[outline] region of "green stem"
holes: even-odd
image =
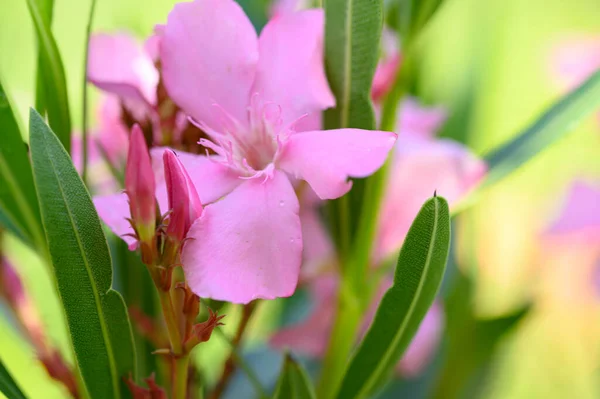
[[[322,373],[318,388],[318,397],[321,399],[330,399],[335,397],[347,365],[348,359],[355,343],[357,333],[360,323],[362,314],[359,300],[355,295],[352,288],[353,285],[351,279],[343,279],[339,294],[336,318],[323,364]]]
[[[175,315],[170,293],[169,291],[163,291],[159,289],[158,291],[163,314],[167,328],[173,354],[173,355],[177,356],[182,355],[182,343],[177,321]]]
[[[185,399],[186,397],[188,376],[189,364],[189,354],[185,354],[178,357],[176,357],[174,361],[174,371],[173,392],[172,399]]]

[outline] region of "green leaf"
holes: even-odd
[[[40,113],[44,114],[46,110],[44,88],[44,77],[43,70],[45,67],[40,51],[38,49],[37,65],[36,88],[35,107]],[[40,14],[45,25],[51,27],[52,18],[53,16],[54,0],[36,0]]]
[[[0,225],[26,241],[30,245],[45,246],[40,216],[39,207],[37,201],[32,173],[26,146],[23,140],[9,100],[0,81],[0,214]]]
[[[45,17],[36,0],[27,0],[28,8],[37,34],[41,69],[43,77],[43,88],[44,97],[53,101],[45,101],[49,122],[67,151],[70,152],[71,123],[66,81],[64,69],[60,54],[49,25],[49,21],[45,21]]]
[[[325,32],[325,58],[328,81],[336,98],[336,107],[325,112],[325,125],[327,129],[347,127],[370,129],[375,129],[375,117],[371,99],[371,85],[378,59],[383,16],[383,2],[379,0],[325,0],[326,23]]]
[[[353,358],[338,393],[338,398],[366,398],[381,381],[389,376],[416,332],[418,327],[434,300],[443,276],[449,251],[450,237],[450,219],[448,205],[445,199],[435,196],[425,203],[411,226],[399,255],[393,286],[385,294],[378,308],[374,321]]]
[[[5,367],[2,361],[0,359],[0,392],[4,394],[8,399],[24,399],[26,398],[8,371]]]
[[[122,378],[131,373],[135,375],[135,356],[132,333],[124,301],[119,293],[111,289],[112,275],[112,266],[106,239],[92,201],[69,157],[57,138],[34,109],[30,112],[30,142],[34,174],[43,221],[60,298],[65,312],[75,354],[86,388],[92,398],[120,398],[129,394]]]
[[[600,71],[598,71],[576,89],[561,99],[549,109],[536,121],[513,139],[485,157],[489,170],[483,186],[488,186],[492,185],[513,172],[566,134],[572,131],[587,117],[600,108]]]
[[[278,382],[273,398],[276,399],[314,399],[316,396],[311,382],[302,366],[297,362],[296,362],[290,354],[286,354],[284,360],[282,370],[280,374]]]

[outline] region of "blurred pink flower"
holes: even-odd
[[[586,35],[584,36],[576,37],[565,40],[558,45],[552,55],[553,59],[552,64],[554,71],[563,86],[569,90],[579,85],[596,71],[600,68],[600,36]]]
[[[395,80],[402,61],[400,50],[400,46],[396,33],[388,29],[383,28],[382,37],[382,54],[377,66],[372,84],[371,97],[375,103],[381,102],[391,89]]]
[[[312,2],[311,0],[274,0],[271,6],[270,13],[273,18],[284,15],[293,13],[299,11],[304,10],[310,7]]]
[[[600,243],[600,189],[581,181],[577,181],[573,185],[570,190],[564,205],[558,217],[549,228],[546,233],[547,236],[565,236],[574,234],[592,242]]]
[[[322,50],[324,17],[321,9],[278,16],[265,26],[259,38],[239,5],[231,0],[207,0],[178,4],[170,14],[161,39],[161,59],[165,86],[173,99],[210,138],[199,142],[217,155],[180,157],[194,181],[203,204],[219,201],[205,207],[203,214],[189,230],[190,241],[183,248],[182,261],[189,286],[198,296],[245,303],[257,298],[272,298],[291,295],[295,290],[301,261],[302,239],[298,200],[290,181],[291,176],[307,181],[321,199],[333,199],[343,195],[352,187],[347,177],[366,177],[382,165],[396,138],[394,133],[350,129],[296,132],[295,123],[304,116],[319,112],[335,104],[325,77]]]

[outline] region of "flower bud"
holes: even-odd
[[[210,338],[214,329],[219,326],[224,324],[219,321],[225,317],[225,315],[219,316],[208,307],[209,316],[207,320],[201,323],[194,325],[192,329],[191,336],[184,342],[185,351],[189,353],[197,344],[208,341]]]
[[[136,124],[132,128],[125,174],[125,187],[129,202],[132,225],[137,235],[142,251],[142,256],[147,264],[148,256],[147,251],[152,250],[156,227],[156,217],[155,180],[150,157],[144,136],[140,127]]]
[[[164,264],[171,265],[177,263],[177,257],[183,241],[192,224],[202,213],[202,205],[195,187],[183,165],[173,151],[167,150],[163,156],[165,178],[167,189],[169,210],[170,210],[166,232],[167,239],[164,260]]]

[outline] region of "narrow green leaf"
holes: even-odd
[[[489,167],[489,171],[483,185],[488,186],[494,184],[520,167],[566,134],[574,130],[583,120],[600,107],[600,71],[599,70],[575,90],[565,96],[556,103],[531,125],[513,139],[485,157]]]
[[[92,398],[120,398],[129,394],[122,378],[131,373],[135,374],[135,356],[132,333],[124,302],[120,294],[111,288],[112,276],[112,266],[106,239],[92,201],[69,157],[57,138],[34,109],[30,112],[30,141],[34,175],[45,230],[60,298],[65,312],[76,357],[86,388]]]
[[[45,245],[41,222],[32,173],[26,146],[23,140],[9,100],[0,81],[0,214],[0,225],[26,241],[30,246]]]
[[[36,82],[36,88],[35,107],[41,114],[45,114],[46,108],[45,101],[44,80],[43,69],[45,68],[40,51],[38,49]],[[54,0],[36,0],[43,22],[50,28],[53,16]]]
[[[443,276],[449,251],[450,237],[450,221],[448,205],[445,199],[435,196],[425,203],[411,226],[399,255],[393,286],[385,294],[378,308],[374,321],[352,360],[338,393],[338,398],[367,398],[383,379],[389,376],[416,332],[419,325],[433,302]]]
[[[24,399],[26,398],[8,371],[5,367],[2,361],[0,359],[0,392],[5,395],[7,399]]]
[[[67,151],[70,152],[71,122],[66,81],[64,69],[60,54],[49,25],[45,20],[37,0],[27,0],[28,8],[37,34],[41,69],[43,77],[43,91],[45,98],[51,98],[53,101],[45,101],[49,122]]]
[[[286,354],[284,360],[282,370],[280,374],[278,382],[273,398],[276,399],[315,399],[315,394],[314,389],[310,380],[302,366],[297,362],[293,358],[290,354]]]
[[[325,57],[327,76],[332,90],[336,98],[336,107],[325,112],[325,125],[327,129],[347,127],[370,129],[375,129],[375,117],[370,95],[372,82],[379,55],[379,44],[381,33],[383,17],[383,5],[381,0],[325,0],[326,21],[325,34]]]

